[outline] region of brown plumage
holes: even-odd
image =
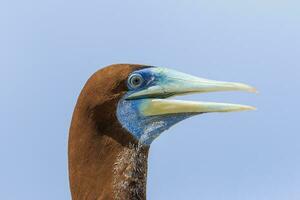
[[[123,64],[121,65],[113,65],[98,71],[92,75],[85,85],[80,94],[74,111],[69,134],[69,172],[71,192],[73,200],[129,199],[145,199],[146,191],[146,181],[147,165],[148,147],[139,146],[137,140],[132,137],[126,130],[122,128],[116,117],[116,106],[119,99],[127,91],[126,80],[129,74],[133,71],[143,67],[139,65],[131,65]]]

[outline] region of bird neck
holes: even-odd
[[[130,199],[139,200],[146,199],[146,193],[147,171],[147,165],[148,149],[144,149],[141,145],[137,144],[131,144],[128,148],[124,148],[117,156],[113,168],[113,181],[114,199],[119,199],[121,200],[126,199]]]
[[[129,134],[116,122],[111,122],[110,126],[104,128],[95,124],[94,118],[85,114],[77,109],[75,109],[70,129],[69,140],[69,173],[71,193],[73,200],[90,199],[107,199],[138,200],[146,199],[147,160],[149,148],[141,145],[131,138]]]

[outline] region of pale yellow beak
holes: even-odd
[[[242,105],[236,104],[221,103],[209,102],[204,102],[186,101],[178,100],[158,99],[147,99],[149,100],[144,100],[144,101],[140,108],[141,113],[145,116],[167,115],[167,114],[190,113],[190,114],[195,113],[199,113],[220,112],[230,112],[239,111],[256,110],[256,108],[251,106]]]
[[[208,102],[199,102],[175,100],[165,99],[172,96],[184,95],[191,93],[201,93],[223,91],[236,91],[257,92],[255,88],[246,84],[230,82],[224,82],[211,80],[200,78],[165,68],[153,68],[153,73],[158,77],[155,83],[147,88],[130,94],[127,98],[129,100],[136,99],[140,99],[139,109],[142,114],[146,116],[169,115],[183,113],[195,114],[199,113],[220,112],[229,112],[238,111],[255,110],[255,107],[250,106],[235,104]]]

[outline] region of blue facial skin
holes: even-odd
[[[160,84],[161,86],[166,80],[166,75],[153,70],[154,66],[149,68],[147,68],[133,72],[132,74],[138,74],[142,76],[144,80],[142,84],[138,88],[133,88],[129,83],[128,86],[129,91],[119,100],[117,111],[117,117],[122,126],[139,141],[142,145],[150,145],[153,141],[156,138],[164,131],[171,127],[173,125],[181,121],[194,115],[195,114],[188,113],[156,116],[145,116],[141,113],[139,109],[142,104],[144,100],[142,99],[125,100],[131,94],[141,90],[147,89],[148,87]],[[165,98],[162,96],[154,96],[157,98]]]

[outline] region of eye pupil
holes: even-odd
[[[134,78],[133,81],[134,84],[139,84],[140,80],[139,78]]]

